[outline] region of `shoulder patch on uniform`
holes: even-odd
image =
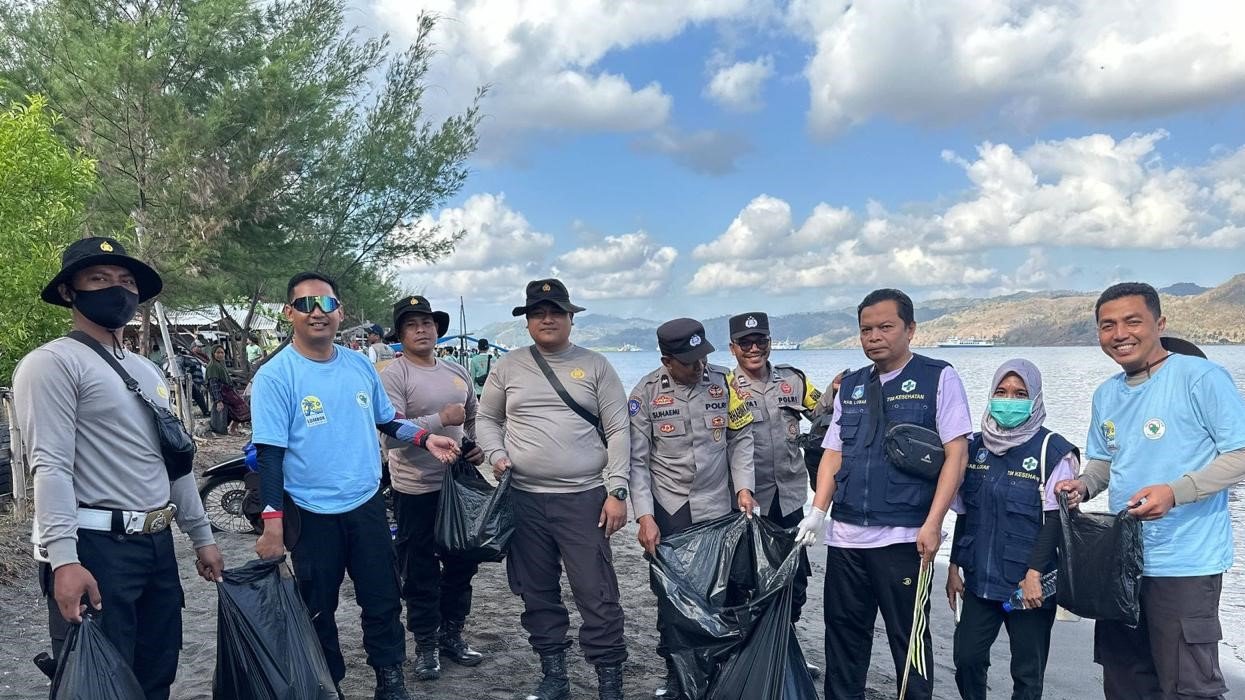
[[[634,416],[638,414],[640,410],[641,406],[641,402],[635,398],[631,398],[628,403],[628,409],[629,415]]]

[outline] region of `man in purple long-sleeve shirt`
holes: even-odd
[[[844,376],[835,404],[835,419],[826,435],[812,511],[800,524],[798,537],[805,545],[821,540],[823,532],[828,546],[825,585],[826,664],[825,693],[826,700],[863,698],[874,623],[880,609],[898,677],[904,675],[920,571],[930,563],[941,542],[941,524],[964,474],[971,423],[963,384],[948,363],[912,353],[909,348],[916,327],[911,299],[900,290],[882,289],[869,293],[858,307],[861,344],[872,365]],[[914,474],[893,463],[883,447],[886,428],[898,424],[917,425],[937,433],[946,454],[935,481]],[[905,698],[925,700],[932,696],[932,680],[911,672]],[[932,668],[930,632],[926,626],[923,636],[926,668]],[[833,499],[834,505],[828,525],[825,516]]]

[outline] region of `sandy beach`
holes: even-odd
[[[408,682],[416,698],[484,700],[521,698],[533,686],[539,666],[519,623],[520,603],[506,585],[504,564],[484,565],[475,580],[473,609],[466,634],[474,647],[486,655],[484,663],[470,670],[443,660],[443,677],[436,682]],[[0,638],[0,697],[16,700],[36,700],[47,697],[48,682],[29,660],[47,647],[46,612],[32,569],[0,587],[0,619],[5,620],[5,632]],[[655,654],[655,599],[649,588],[647,567],[632,524],[614,536],[614,558],[626,613],[626,635],[630,656],[625,672],[626,696],[629,700],[647,700],[665,668]],[[178,533],[178,552],[187,604],[184,614],[184,643],[174,699],[210,698],[216,657],[216,587],[196,577],[188,539]],[[1101,671],[1092,661],[1092,622],[1056,622],[1044,697],[1059,700],[1101,697]],[[342,686],[350,700],[371,699],[374,677],[364,660],[357,607],[347,579],[337,617],[347,658],[348,674]],[[959,697],[954,685],[951,646],[954,620],[941,592],[946,570],[941,567],[935,579],[933,614],[935,694],[939,699]],[[814,663],[823,665],[821,612],[824,548],[812,549],[813,573],[804,619],[796,626],[805,652]],[[896,697],[897,687],[879,620],[874,639],[868,696],[870,700]],[[596,698],[596,676],[574,646],[569,658],[575,698]],[[254,537],[217,533],[227,566],[240,565],[253,558]],[[990,672],[992,695],[1010,697],[1005,631],[994,647],[995,659]],[[200,449],[200,469],[237,453],[242,441],[228,437],[207,440]],[[1233,697],[1245,697],[1245,671],[1225,646],[1220,653]],[[3,548],[6,557],[21,548],[28,526],[15,526],[8,517]],[[564,584],[564,597],[572,611],[572,635],[579,621]],[[414,646],[408,637],[408,654],[413,655]]]

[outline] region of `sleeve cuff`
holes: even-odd
[[[490,466],[496,464],[500,459],[504,458],[509,459],[508,454],[504,449],[497,449],[489,453],[487,461]]]
[[[641,504],[637,504],[636,500],[632,499],[631,506],[632,504],[633,520],[638,522],[640,518],[647,516],[653,516],[653,509],[650,505],[645,507]]]
[[[607,479],[608,488],[607,490],[611,492],[619,488],[630,490],[630,485],[629,478],[625,476],[612,475]]]
[[[1173,491],[1175,498],[1175,505],[1183,505],[1197,501],[1197,489],[1193,478],[1187,474],[1168,484]]]
[[[45,545],[48,555],[50,565],[53,570],[67,564],[79,563],[78,553],[76,547],[76,540],[72,538],[68,537],[56,540]]]
[[[197,550],[202,547],[215,544],[215,540],[209,523],[205,522],[197,526],[187,533],[192,543],[192,547]]]

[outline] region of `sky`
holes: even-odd
[[[438,17],[426,105],[434,117],[459,113],[486,84],[480,144],[461,193],[414,224],[465,233],[453,254],[433,264],[398,261],[400,285],[452,310],[463,296],[471,327],[508,318],[527,280],[557,275],[588,311],[661,320],[683,315],[704,318],[756,309],[776,314],[854,306],[871,288],[901,287],[917,300],[1059,289],[1098,290],[1116,281],[1221,283],[1245,268],[1245,3],[1072,1],[1059,2],[755,0],[359,0],[350,18],[368,29],[389,32],[398,47],[414,38],[421,11]]]

